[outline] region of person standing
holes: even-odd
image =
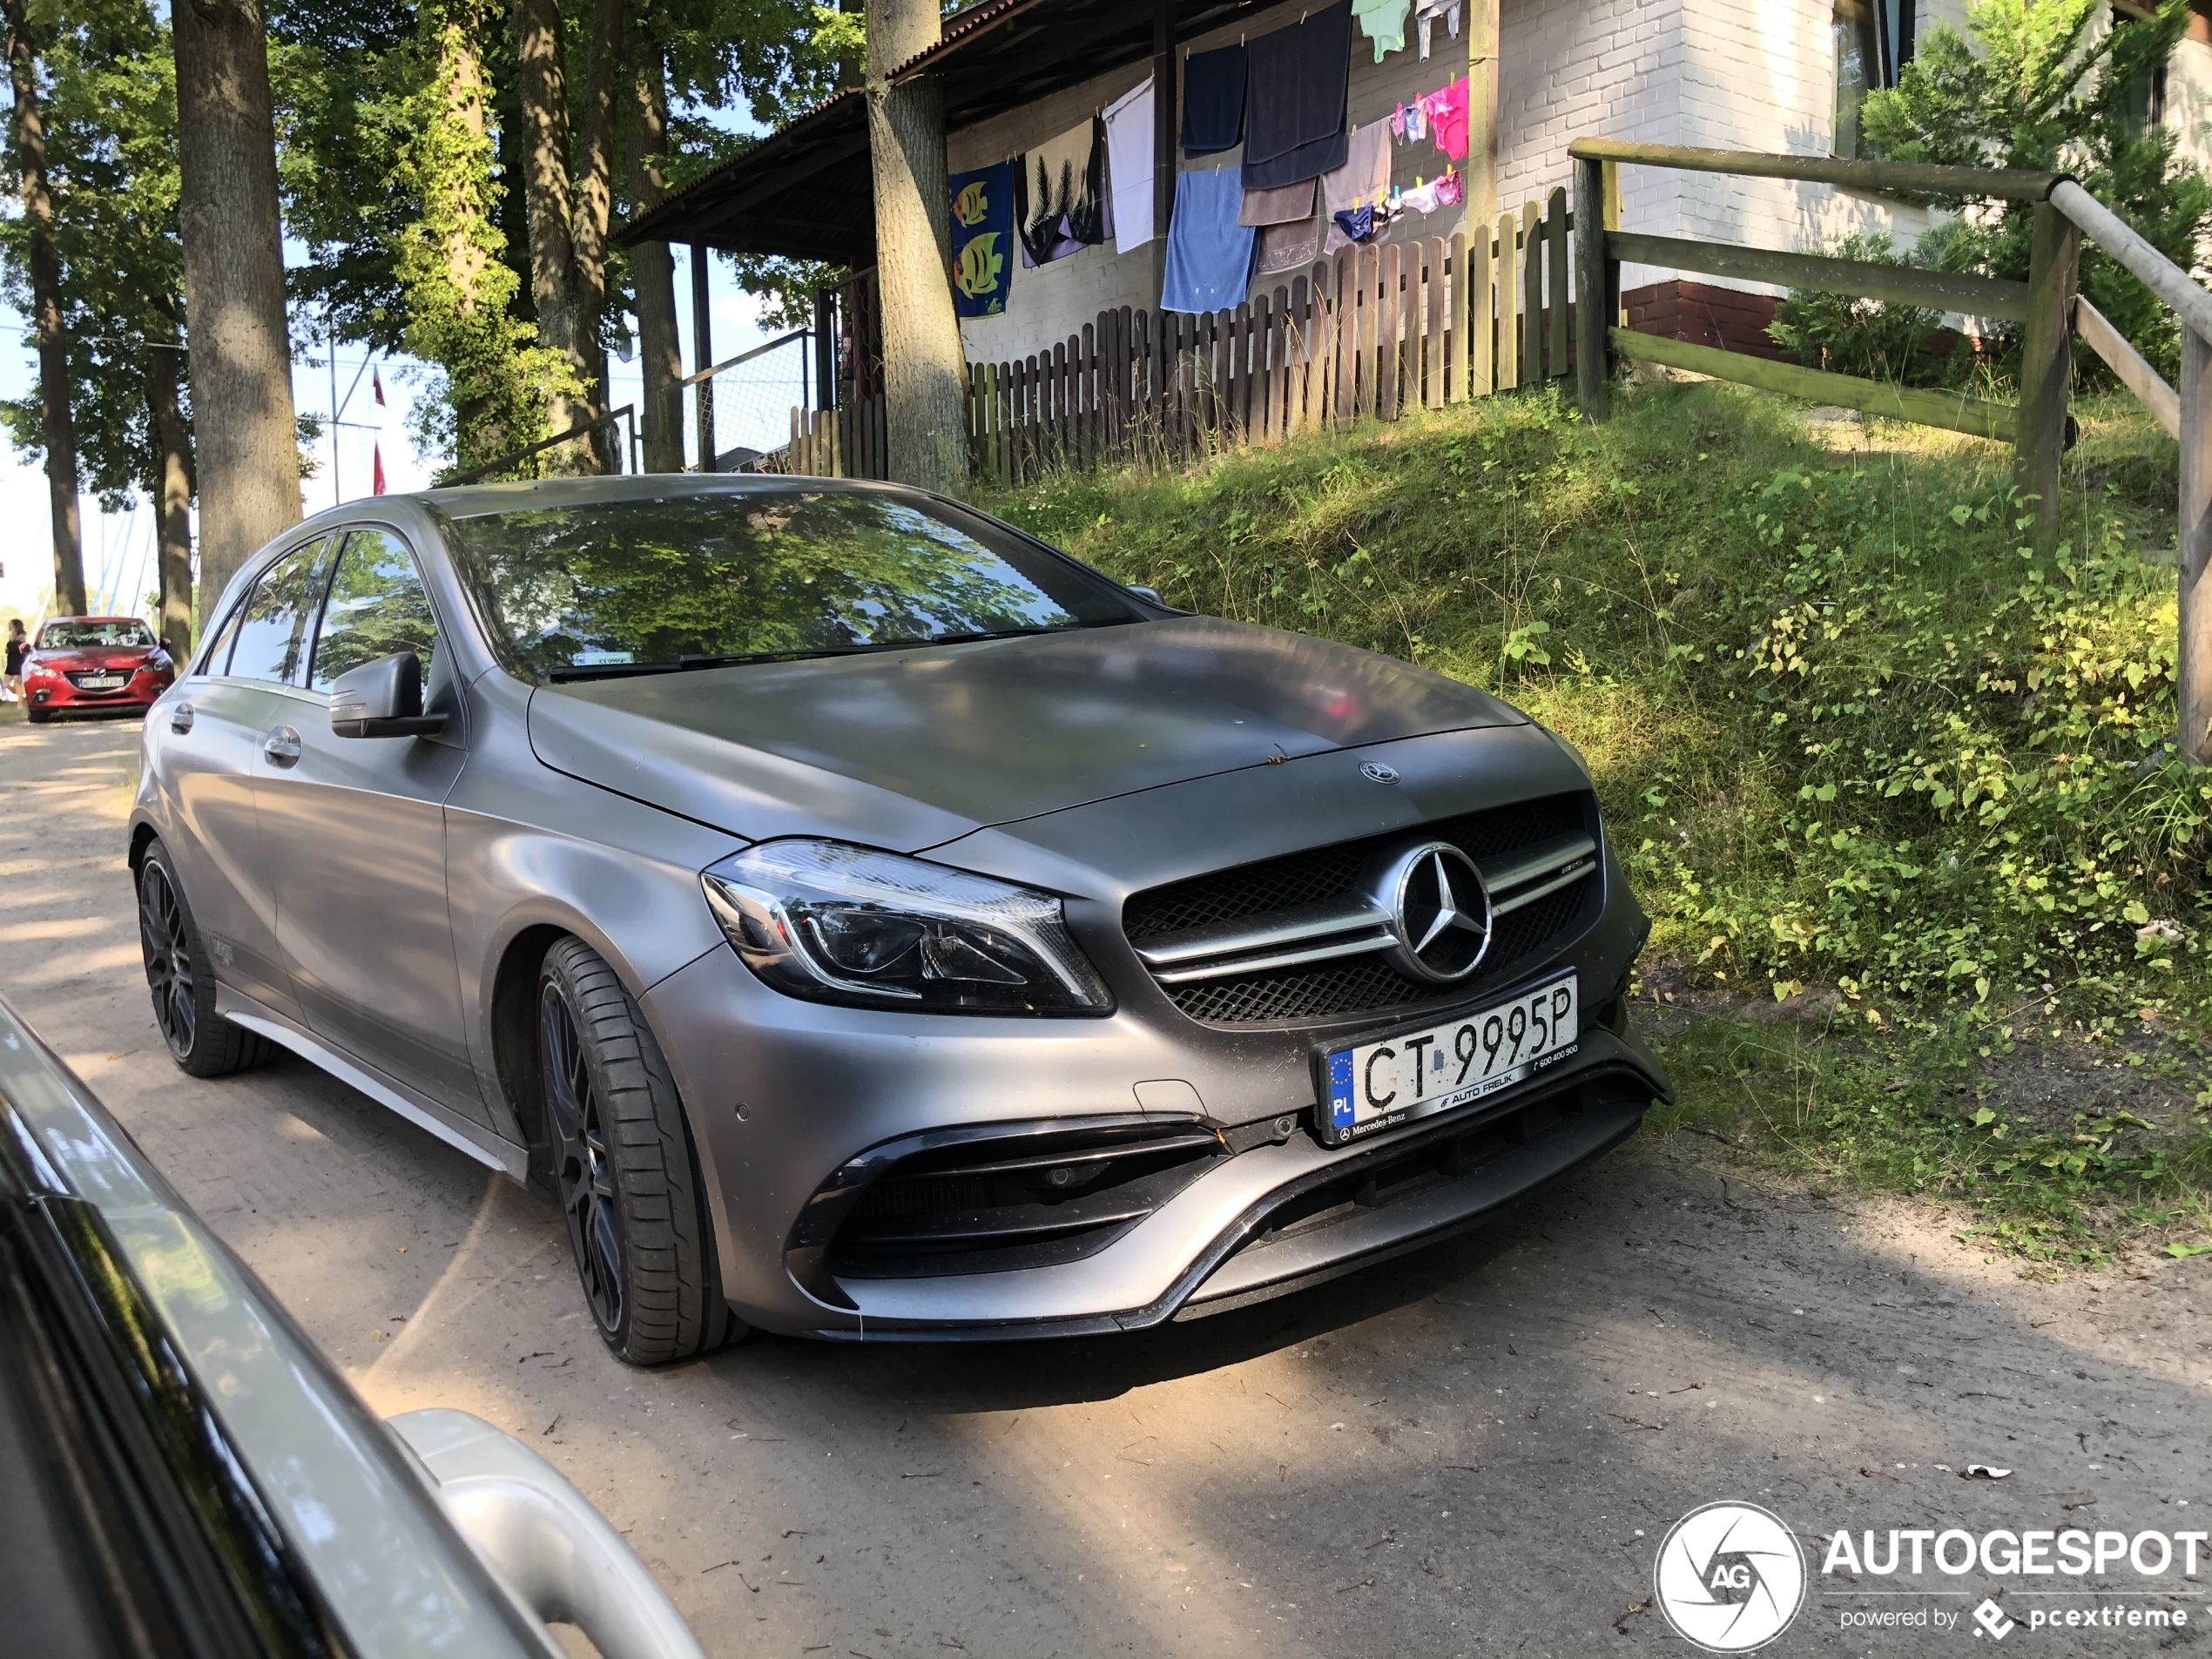
[[[4,675],[0,675],[0,699],[20,702],[24,696],[23,665],[28,645],[24,625],[20,617],[10,619],[5,644]]]

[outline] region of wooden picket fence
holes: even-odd
[[[1435,408],[1573,373],[1568,295],[1572,212],[1563,187],[1473,233],[1350,248],[1237,308],[1204,315],[1120,307],[1035,356],[968,366],[968,434],[974,471],[1003,484],[1031,480],[1049,470],[1144,458],[1179,461],[1213,450]],[[865,375],[848,383],[843,411],[793,410],[790,447],[762,463],[776,470],[835,476],[884,476],[880,386]]]

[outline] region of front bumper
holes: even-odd
[[[1008,1339],[1130,1330],[1282,1293],[1469,1226],[1625,1138],[1668,1084],[1656,1058],[1634,1037],[1590,1022],[1573,1057],[1503,1094],[1332,1150],[1305,1130],[1317,1104],[1312,1032],[1204,1028],[1170,1010],[1130,1008],[1099,1020],[922,1019],[792,1001],[767,989],[726,949],[715,949],[652,987],[643,999],[687,1103],[711,1204],[725,1294],[740,1317],[765,1329],[840,1339]],[[1139,1117],[1188,1123],[1190,1115],[1159,1112],[1161,1080],[1209,1126],[1229,1130],[1279,1114],[1297,1114],[1302,1127],[1287,1139],[1211,1158],[1199,1176],[1094,1254],[1042,1265],[893,1278],[830,1274],[802,1249],[801,1217],[824,1186],[869,1151],[943,1130]],[[1622,987],[1642,938],[1642,920],[1615,877],[1597,925],[1527,981],[1573,968],[1592,1014]],[[1503,1001],[1514,988],[1500,984],[1483,997]]]
[[[86,691],[61,678],[41,677],[27,679],[24,690],[27,705],[52,713],[122,711],[141,715],[173,684],[173,676],[154,677],[136,674],[119,689],[104,691]]]

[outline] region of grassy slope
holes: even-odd
[[[2001,1243],[2038,1257],[2092,1255],[2114,1237],[2199,1227],[2211,1167],[2198,1042],[2212,1021],[2207,858],[2212,786],[2173,759],[2173,446],[2138,421],[2090,408],[2069,475],[2066,546],[2042,556],[2027,550],[2003,449],[1886,426],[1866,450],[1858,426],[1811,427],[1786,402],[1718,385],[1663,385],[1629,391],[1614,419],[1594,427],[1547,393],[1223,457],[1183,471],[1135,470],[1058,478],[983,503],[1106,569],[1192,609],[1344,638],[1494,689],[1568,735],[1589,757],[1614,835],[1655,923],[1649,979],[1713,1013],[1673,1022],[1667,1045],[1684,1098],[1660,1121],[1716,1134],[1822,1177],[1965,1199]],[[1822,1015],[1815,1028],[1742,1020],[1746,995]],[[2052,1059],[2094,1086],[2036,1091],[2006,1081]]]

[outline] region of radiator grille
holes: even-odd
[[[1579,831],[1597,832],[1595,802],[1588,793],[1569,793],[1455,817],[1409,830],[1317,848],[1197,877],[1133,895],[1124,907],[1123,929],[1133,946],[1197,926],[1243,920],[1349,893],[1365,861],[1378,847],[1417,835],[1451,841],[1480,862]],[[1561,948],[1595,921],[1602,887],[1595,870],[1565,888],[1500,917],[1481,969],[1468,981],[1441,987],[1403,975],[1379,955],[1357,956],[1307,967],[1162,987],[1181,1011],[1204,1024],[1225,1026],[1294,1022],[1460,999],[1527,966],[1534,958]]]

